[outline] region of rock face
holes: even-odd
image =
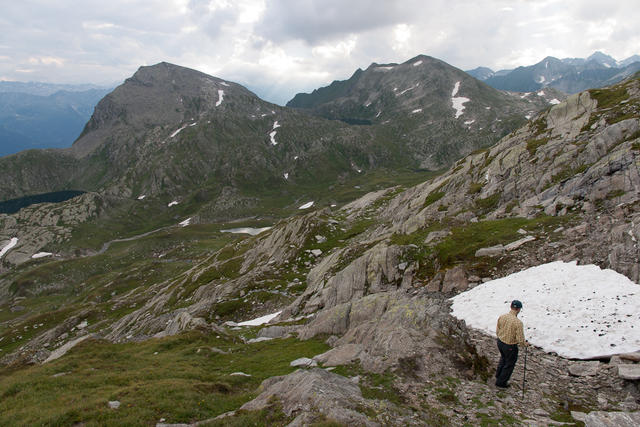
[[[330,420],[348,425],[359,425],[374,426],[378,425],[356,410],[357,407],[366,407],[371,404],[363,398],[359,387],[345,377],[316,368],[307,371],[299,370],[290,375],[270,378],[264,381],[260,387],[261,393],[257,398],[243,405],[241,409],[252,411],[263,409],[271,405],[271,401],[274,397],[278,399],[282,405],[282,409],[287,416],[297,416],[291,425],[304,425],[304,420],[314,413],[322,414]]]
[[[595,411],[586,415],[584,422],[586,427],[608,427],[612,426],[623,427],[632,427],[640,425],[640,412],[631,413]]]
[[[377,372],[383,372],[388,368],[397,365],[401,359],[417,359],[428,371],[430,366],[455,370],[457,360],[445,355],[445,348],[456,351],[468,358],[473,356],[464,353],[466,336],[462,325],[448,314],[447,302],[441,299],[432,299],[418,296],[410,298],[400,292],[387,292],[369,295],[322,311],[307,325],[299,331],[299,338],[306,339],[321,334],[329,334],[341,337],[332,344],[334,348],[328,352],[314,357],[317,361],[332,366],[346,364],[358,359],[365,369]],[[472,368],[473,363],[470,359],[468,368]]]

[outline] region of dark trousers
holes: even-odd
[[[517,344],[512,345],[506,344],[498,339],[497,344],[501,355],[496,374],[496,385],[506,385],[512,374],[518,357],[518,348]]]

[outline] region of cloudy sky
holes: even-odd
[[[0,80],[114,84],[130,76],[140,66],[166,61],[192,68],[245,85],[270,102],[284,103],[296,93],[323,86],[336,79],[346,79],[358,68],[365,68],[372,63],[403,62],[419,54],[434,56],[462,69],[487,66],[495,70],[534,64],[549,55],[557,57],[586,57],[598,49],[620,60],[640,52],[640,10],[636,0],[471,0],[107,0],[2,0],[0,19]]]

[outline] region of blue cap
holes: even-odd
[[[513,300],[511,303],[511,308],[521,309],[522,307],[523,306],[521,301],[517,300]]]

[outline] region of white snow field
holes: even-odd
[[[179,202],[175,200],[171,202],[166,206],[171,207],[179,204]]]
[[[271,144],[275,146],[276,144],[277,146],[277,140],[276,142],[275,137],[277,133],[276,131],[273,131],[269,133]]]
[[[460,87],[460,81],[455,83],[454,88],[452,92],[452,97],[451,99],[453,107],[456,111],[455,119],[456,118],[463,114],[465,108],[463,104],[471,100],[465,97],[456,97]]]
[[[185,227],[189,225],[190,225],[191,221],[191,218],[189,218],[179,223],[180,226]]]
[[[303,205],[298,208],[300,209],[306,209],[310,208],[314,205],[314,201],[309,201],[311,202],[306,203]]]
[[[218,90],[218,96],[219,98],[215,105],[217,107],[221,105],[223,101],[224,93],[224,91],[222,90]]]
[[[238,323],[238,326],[257,326],[262,325],[269,322],[270,321],[281,313],[281,311],[278,311],[278,312],[247,321]]]
[[[249,234],[253,236],[257,235],[272,228],[272,227],[253,228],[251,227],[242,227],[238,228],[234,228],[230,229],[221,230],[219,231],[225,233],[240,234]]]
[[[45,257],[52,256],[53,254],[49,252],[39,252],[31,256],[32,259],[37,259]]]
[[[487,282],[452,298],[452,315],[465,321],[467,325],[495,336],[497,317],[509,311],[509,303],[515,298],[523,302],[523,309],[518,317],[524,322],[525,337],[530,343],[548,352],[554,352],[566,358],[587,359],[640,350],[640,286],[621,274],[609,269],[603,270],[594,265],[577,265],[575,261],[568,263],[558,261],[530,268],[503,278]]]
[[[14,237],[9,241],[9,243],[4,246],[0,251],[0,258],[1,258],[11,249],[15,246],[16,246],[18,242],[18,238]]]

